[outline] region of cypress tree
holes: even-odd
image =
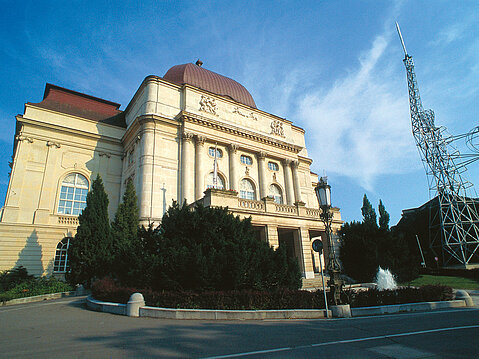
[[[79,216],[79,225],[74,239],[71,243],[68,252],[68,257],[71,270],[67,277],[72,284],[83,283],[90,287],[93,278],[100,278],[110,273],[112,248],[111,233],[110,225],[108,215],[108,197],[105,191],[101,177],[97,175],[96,179],[92,182],[91,189],[87,196],[86,202],[86,206]]]
[[[361,210],[363,217],[363,223],[376,227],[377,227],[377,218],[376,213],[370,202],[367,197],[365,193],[364,195],[363,200],[363,205],[361,209]]]
[[[386,210],[381,200],[380,199],[378,208],[379,214],[379,228],[387,231],[388,229],[389,231],[389,224],[390,216],[388,212]]]
[[[123,281],[128,281],[126,277],[133,264],[135,248],[135,244],[138,240],[139,218],[139,212],[136,193],[132,180],[128,180],[124,195],[116,213],[115,218],[111,225],[112,229],[112,233],[114,257],[113,269],[115,274]]]

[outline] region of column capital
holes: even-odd
[[[203,146],[206,140],[206,137],[199,135],[195,135],[196,145],[199,146]]]
[[[293,169],[297,169],[299,166],[299,161],[297,160],[291,160],[291,165]]]
[[[194,134],[190,132],[185,132],[182,134],[182,138],[184,141],[188,141],[191,142],[193,140]]]
[[[51,147],[60,148],[61,146],[62,145],[56,142],[51,141],[47,141],[46,144],[46,146]]]
[[[262,151],[258,152],[257,155],[258,159],[264,160],[266,158],[267,154],[266,152]]]
[[[282,160],[283,164],[286,166],[290,166],[292,162],[292,160],[287,158],[286,158]]]
[[[235,153],[236,153],[239,147],[237,144],[233,143],[232,143],[228,145],[228,147],[230,151],[230,152]]]

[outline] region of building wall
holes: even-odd
[[[228,206],[232,212],[243,217],[252,217],[252,223],[261,230],[262,236],[276,249],[282,235],[294,240],[295,252],[305,277],[314,276],[311,234],[325,232],[319,217],[318,203],[312,186],[319,180],[310,170],[312,160],[307,157],[303,130],[285,119],[188,85],[175,85],[153,75],[145,79],[125,110],[126,129],[99,122],[52,111],[27,104],[24,115],[17,117],[17,127],[14,164],[0,224],[0,270],[23,264],[32,273],[37,275],[50,274],[56,246],[63,238],[75,236],[78,217],[58,214],[59,193],[63,179],[70,173],[81,173],[91,181],[98,174],[102,176],[109,199],[109,216],[113,219],[128,178],[132,179],[138,195],[141,223],[158,223],[173,200],[190,203],[200,199],[207,206]],[[213,170],[214,157],[209,154],[209,148],[216,146],[224,155],[217,159],[219,174],[224,181],[225,189],[237,192],[206,191],[208,176]],[[246,178],[255,186],[255,201],[238,198],[240,181]],[[267,198],[270,184],[278,186],[282,191],[283,204],[277,204]],[[251,166],[241,163],[241,155],[249,156],[253,160]],[[341,223],[340,213],[336,210],[334,228],[338,229]],[[268,161],[278,165],[277,172],[268,168]]]

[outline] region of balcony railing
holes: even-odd
[[[307,208],[304,203],[298,202],[293,205],[281,204],[275,203],[273,198],[266,197],[261,200],[254,200],[239,198],[237,192],[221,190],[215,189],[217,190],[206,190],[202,201],[205,206],[216,206],[227,207],[231,210],[240,212],[245,211],[260,214],[262,213],[275,214],[282,216],[307,218],[315,220],[319,220],[321,211],[319,208]],[[341,220],[339,210],[333,208],[335,215],[335,220]]]
[[[78,226],[79,224],[79,222],[78,217],[72,216],[58,216],[58,224],[74,226]]]

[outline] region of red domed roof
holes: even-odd
[[[166,80],[178,84],[188,84],[216,94],[229,97],[236,101],[254,108],[257,108],[251,95],[246,88],[237,82],[229,78],[203,68],[202,67],[191,63],[179,65],[171,67],[163,77]]]

